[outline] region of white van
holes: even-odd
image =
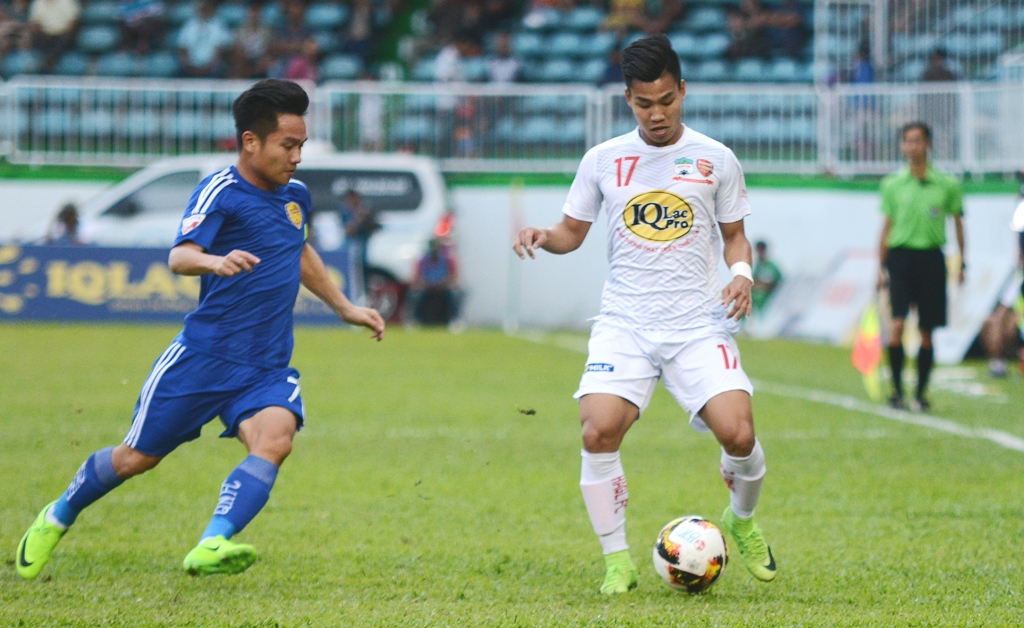
[[[313,200],[314,230],[322,233],[318,244],[328,249],[340,246],[343,236],[337,211],[343,194],[353,188],[377,211],[382,228],[370,238],[366,269],[367,301],[387,318],[396,316],[417,262],[426,250],[428,241],[434,236],[447,237],[453,221],[443,178],[435,160],[425,157],[389,154],[325,153],[304,155],[295,177],[307,184]],[[170,247],[192,191],[203,178],[234,163],[238,156],[234,154],[210,154],[178,157],[161,161],[139,171],[79,207],[81,234],[88,242],[102,246]]]

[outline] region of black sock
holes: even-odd
[[[888,347],[888,352],[894,390],[897,395],[902,397],[903,393],[902,384],[902,372],[905,355],[903,345],[891,346]]]
[[[932,347],[921,347],[918,354],[917,361],[918,377],[917,394],[917,398],[921,399],[927,386],[934,359],[934,351]]]

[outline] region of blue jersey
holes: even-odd
[[[300,284],[300,269],[307,222],[311,209],[311,197],[305,185],[296,180],[271,192],[260,189],[247,182],[233,166],[204,179],[193,192],[174,243],[192,242],[214,255],[224,256],[236,249],[251,253],[261,260],[250,272],[224,278],[210,273],[202,276],[199,307],[187,316],[180,336],[181,342],[189,348],[227,361],[264,368],[280,368],[288,365],[293,347],[293,311]]]

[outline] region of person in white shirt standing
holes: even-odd
[[[699,431],[711,431],[721,445],[721,473],[730,491],[730,504],[722,515],[722,526],[730,533],[748,570],[759,580],[770,581],[776,576],[775,560],[753,516],[766,470],[765,455],[754,433],[751,403],[752,386],[742,367],[733,334],[741,317],[751,313],[752,256],[742,220],[750,213],[742,170],[732,150],[682,123],[682,102],[686,93],[678,58],[664,34],[639,39],[622,52],[621,63],[626,82],[625,96],[639,126],[633,131],[594,147],[584,155],[565,204],[561,221],[546,229],[527,227],[517,234],[512,247],[520,258],[534,257],[536,248],[556,254],[566,254],[580,247],[603,205],[609,222],[608,246],[610,269],[589,343],[589,355],[576,397],[579,402],[583,438],[581,487],[586,508],[602,546],[607,569],[601,592],[608,594],[625,593],[637,585],[637,571],[629,555],[625,532],[625,511],[630,497],[618,451],[624,435],[649,403],[659,378],[690,417],[690,425]],[[722,290],[716,268],[723,253],[734,279]]]

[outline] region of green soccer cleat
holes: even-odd
[[[218,574],[238,574],[249,568],[257,559],[256,548],[251,545],[235,543],[222,536],[217,536],[202,542],[189,552],[185,558],[183,564],[185,571],[194,576],[202,576]]]
[[[729,532],[738,548],[746,568],[757,579],[766,582],[773,580],[776,576],[776,564],[770,548],[766,543],[759,527],[752,517],[748,519],[741,519],[732,512],[731,507],[727,507],[722,516],[722,527]]]
[[[25,579],[34,579],[48,562],[52,551],[66,532],[46,520],[46,515],[50,509],[56,502],[56,500],[43,508],[34,522],[22,538],[17,548],[16,563],[17,573]]]
[[[625,593],[637,587],[638,581],[638,576],[636,568],[627,550],[605,555],[606,569],[606,575],[600,590],[602,594],[611,595]]]

